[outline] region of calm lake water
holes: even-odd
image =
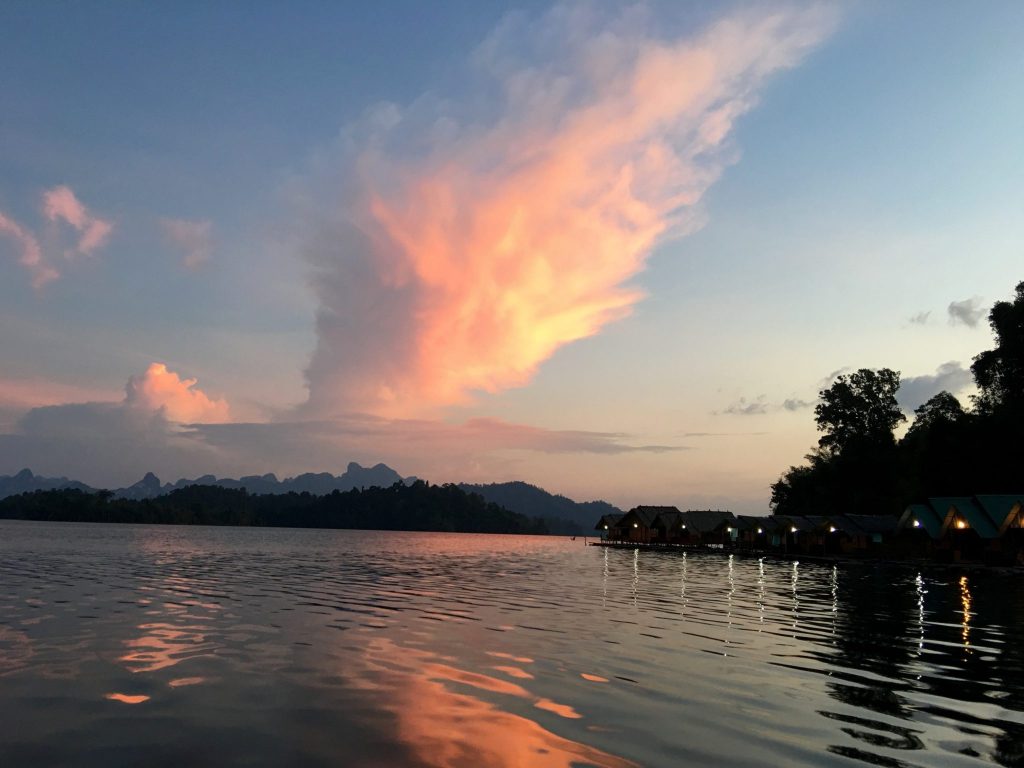
[[[227,529],[2,522],[0,526],[0,766],[244,765],[461,766],[697,766],[832,765],[931,766],[1024,765],[1024,596],[1020,577],[976,572],[808,564],[707,555],[606,550],[561,538],[273,529]]]

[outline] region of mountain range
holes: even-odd
[[[252,495],[270,495],[306,492],[315,496],[323,496],[336,491],[345,492],[356,488],[389,487],[399,482],[410,484],[415,481],[414,477],[403,478],[399,473],[382,463],[369,468],[352,461],[341,475],[326,473],[307,473],[279,480],[274,474],[252,475],[234,479],[204,475],[194,479],[182,478],[173,483],[164,483],[151,471],[135,484],[112,490],[114,497],[132,500],[152,499],[189,486],[217,486],[234,489],[244,488]],[[508,510],[531,518],[538,517],[550,521],[551,532],[573,534],[589,532],[597,519],[605,514],[622,512],[618,508],[604,501],[579,502],[521,481],[491,484],[458,484],[462,490],[476,494]],[[24,469],[13,475],[0,475],[0,499],[28,492],[69,489],[93,492],[100,490],[66,477],[45,477]]]
[[[152,471],[132,485],[113,490],[114,497],[135,500],[154,498],[178,489],[196,485],[206,485],[237,489],[244,488],[251,494],[264,495],[308,492],[313,495],[326,495],[336,491],[348,491],[356,488],[385,487],[407,480],[385,464],[379,464],[368,468],[351,461],[344,473],[336,476],[329,473],[308,473],[280,480],[273,474],[244,476],[238,479],[218,478],[213,475],[206,475],[193,479],[182,478],[174,483],[163,483]],[[0,476],[0,498],[40,490],[76,489],[88,492],[99,490],[80,482],[63,477],[52,478],[35,475],[30,469],[24,469],[12,476]]]

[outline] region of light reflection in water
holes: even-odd
[[[765,578],[764,557],[758,558],[758,569],[757,584],[758,588],[757,607],[759,625],[757,630],[759,634],[764,630],[765,616],[765,609],[766,587]]]
[[[962,613],[962,638],[964,649],[966,654],[972,653],[970,638],[970,634],[971,628],[970,624],[972,616],[971,610],[972,600],[971,594],[968,583],[968,577],[965,575],[959,579]]]
[[[915,585],[917,597],[918,617],[918,649],[917,656],[920,657],[923,653],[925,638],[925,595],[927,592],[924,585],[924,580],[921,573],[918,572],[915,579]],[[920,674],[917,678],[920,679]]]
[[[792,567],[791,585],[792,599],[792,628],[793,632],[792,636],[796,638],[799,625],[799,609],[800,601],[798,591],[799,565],[799,561],[794,561]]]
[[[632,595],[633,599],[633,606],[636,607],[639,588],[639,548],[634,550],[633,565]]]
[[[731,638],[733,622],[733,600],[736,588],[735,579],[735,556],[731,553],[728,557],[727,570],[727,582],[728,586],[727,599],[726,631],[724,639],[725,650],[723,652],[723,656],[728,656],[728,652]]]
[[[543,697],[535,697],[522,687],[436,662],[434,654],[427,651],[398,646],[386,638],[373,638],[366,649],[361,660],[364,669],[349,670],[352,685],[363,690],[374,699],[374,705],[392,713],[396,717],[398,738],[422,764],[436,768],[461,768],[468,766],[567,768],[583,764],[606,768],[633,768],[637,764],[598,749],[557,735],[537,722],[500,706],[501,697],[529,702],[533,707],[572,720],[584,717],[571,707]]]
[[[143,703],[151,698],[147,695],[132,695],[120,693],[109,693],[104,696],[108,700],[117,701],[121,703],[132,705]]]

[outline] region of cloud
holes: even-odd
[[[922,325],[927,324],[930,317],[931,311],[922,311],[914,315],[909,318],[909,323],[914,324]]]
[[[43,198],[43,212],[47,219],[53,222],[64,221],[80,234],[75,248],[64,252],[69,257],[77,253],[81,255],[90,255],[96,250],[106,244],[113,229],[113,224],[92,214],[78,199],[72,189],[64,184],[45,191]]]
[[[762,415],[768,412],[769,408],[765,395],[760,395],[756,399],[749,401],[743,397],[726,407],[721,413],[725,414],[749,416],[750,415]]]
[[[148,410],[162,410],[168,420],[181,423],[194,423],[198,422],[219,423],[229,421],[229,410],[227,400],[213,399],[196,387],[197,379],[181,379],[177,373],[169,370],[164,363],[153,362],[142,376],[131,376],[126,387],[125,405]]]
[[[934,375],[923,375],[903,378],[897,394],[897,399],[901,407],[907,412],[911,412],[939,392],[946,391],[955,394],[973,385],[972,373],[956,361],[950,361],[939,366]]]
[[[16,421],[12,430],[0,436],[0,472],[28,466],[38,472],[69,476],[93,484],[115,486],[136,481],[144,472],[155,470],[179,477],[238,467],[232,454],[224,453],[200,439],[184,425],[198,420],[210,423],[227,421],[229,414],[227,401],[210,398],[196,386],[196,379],[182,379],[162,363],[152,363],[143,375],[130,377],[121,401],[68,403],[34,407]],[[0,394],[10,394],[16,399],[30,399],[23,386],[0,387]],[[59,386],[50,395],[65,391]]]
[[[837,380],[839,376],[853,371],[854,369],[849,366],[844,366],[829,373],[818,382],[817,387],[819,391],[829,388]]]
[[[979,296],[964,300],[951,302],[948,307],[948,311],[949,321],[951,325],[962,324],[972,328],[976,327],[981,319],[987,314],[987,308],[982,305],[982,300]]]
[[[763,415],[773,411],[783,410],[790,412],[802,411],[813,406],[814,402],[796,398],[788,398],[779,403],[768,402],[766,395],[763,394],[752,400],[742,397],[725,408],[721,411],[713,412],[714,415],[733,415],[748,416]]]
[[[59,277],[59,272],[47,265],[44,261],[41,249],[35,236],[12,219],[0,212],[0,235],[5,235],[15,241],[19,252],[18,261],[31,274],[31,285],[37,290]]]
[[[74,246],[64,251],[64,256],[70,258],[76,255],[89,255],[106,243],[113,229],[112,224],[91,214],[68,186],[58,186],[45,192],[43,196],[42,214],[51,222],[64,221],[80,234]],[[0,236],[5,235],[16,243],[19,252],[18,261],[29,272],[33,289],[39,290],[49,283],[59,278],[61,273],[43,251],[36,234],[0,211]]]
[[[813,406],[815,402],[795,398],[785,399],[782,404],[782,408],[787,411],[794,412],[807,409]]]
[[[160,225],[166,240],[172,245],[183,252],[183,263],[186,268],[194,269],[209,259],[211,251],[211,240],[212,222],[208,220],[192,220],[168,218],[160,218]]]
[[[556,350],[628,315],[643,293],[631,284],[657,243],[690,233],[703,223],[699,200],[737,155],[729,140],[735,121],[754,106],[766,76],[795,65],[832,28],[832,13],[819,8],[776,11],[756,9],[730,15],[696,35],[671,34],[672,24],[641,11],[583,4],[557,6],[537,19],[511,14],[474,54],[470,82],[455,100],[426,95],[407,107],[380,105],[347,130],[338,146],[320,157],[301,194],[313,226],[303,249],[314,268],[318,343],[307,373],[311,412],[368,411],[391,416],[423,415],[483,393],[524,385]]]

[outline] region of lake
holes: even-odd
[[[135,526],[0,521],[0,765],[495,766],[933,766],[1024,765],[1024,595],[1020,577],[973,571],[811,564],[697,553],[664,553],[598,548],[564,538],[320,530]]]

